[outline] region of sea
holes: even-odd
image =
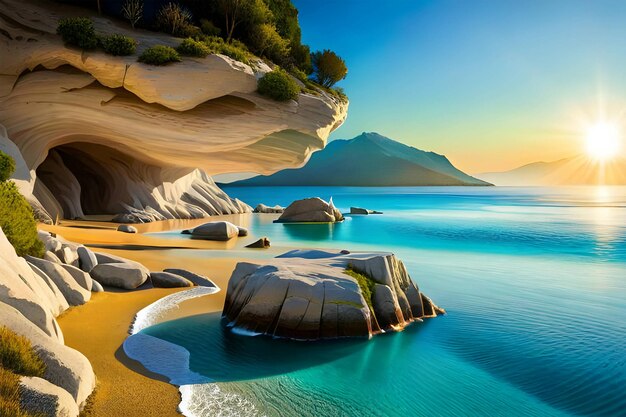
[[[403,260],[418,288],[447,310],[447,315],[413,324],[401,332],[384,334],[365,340],[299,342],[236,334],[222,327],[219,314],[202,314],[149,326],[131,337],[127,352],[154,369],[170,375],[172,382],[181,386],[182,402],[179,409],[191,416],[626,416],[626,187],[563,187],[555,188],[479,187],[405,187],[383,188],[340,187],[224,187],[227,193],[254,206],[259,203],[286,205],[299,198],[315,196],[333,200],[335,206],[347,213],[352,205],[384,212],[379,215],[355,215],[338,224],[275,224],[263,216],[250,215],[250,234],[268,237],[276,246],[393,252]]]

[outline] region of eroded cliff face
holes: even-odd
[[[317,96],[301,94],[297,102],[278,103],[256,94],[257,79],[271,69],[261,62],[249,66],[220,55],[211,55],[206,58],[184,58],[183,62],[163,67],[148,66],[137,62],[137,56],[146,48],[155,44],[176,45],[181,41],[163,34],[134,30],[102,17],[94,17],[96,29],[100,34],[123,33],[139,41],[137,55],[116,58],[100,51],[86,52],[65,46],[55,31],[59,18],[89,14],[86,10],[40,1],[0,0],[0,123],[6,127],[8,138],[17,145],[33,178],[33,203],[40,203],[50,217],[79,217],[85,214],[145,213],[147,219],[200,217],[220,213],[235,213],[249,210],[248,206],[227,196],[216,187],[209,175],[233,172],[256,172],[266,174],[283,168],[302,166],[313,151],[323,148],[331,131],[340,126],[347,114],[347,104],[325,95]]]

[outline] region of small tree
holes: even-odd
[[[124,17],[129,21],[134,30],[136,24],[142,19],[143,15],[143,9],[144,5],[142,0],[126,0],[122,8],[122,12]]]
[[[263,23],[254,27],[250,34],[250,38],[251,46],[258,56],[266,56],[276,63],[282,63],[289,54],[289,42],[281,37],[276,30],[274,25],[267,23]]]
[[[223,15],[225,20],[226,42],[230,42],[237,26],[244,22],[253,23],[264,23],[269,20],[271,13],[266,3],[262,0],[217,0],[217,5],[219,12]]]
[[[14,159],[5,153],[0,150],[0,182],[8,180],[15,171],[15,164]]]
[[[157,17],[157,21],[162,30],[164,30],[173,35],[178,34],[182,28],[190,24],[192,17],[191,13],[187,9],[183,8],[177,3],[170,2],[162,7],[159,12]]]
[[[311,61],[313,69],[313,79],[319,84],[325,87],[329,88],[346,77],[348,71],[344,60],[332,51],[328,50],[320,51],[311,54]]]

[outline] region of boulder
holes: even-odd
[[[317,198],[309,198],[295,201],[286,208],[281,216],[275,222],[279,223],[294,222],[319,222],[332,223],[345,220],[343,216],[333,205],[332,200],[328,202],[316,197]]]
[[[138,230],[133,226],[126,224],[122,224],[118,226],[117,231],[123,232],[125,233],[129,233],[133,234],[138,233]]]
[[[432,315],[425,314],[419,290],[409,276],[403,263],[392,254],[382,253],[346,253],[310,250],[306,251],[292,251],[275,258],[271,264],[239,263],[230,278],[223,313],[227,325],[251,332],[292,339],[305,340],[332,339],[346,337],[368,337],[381,331],[396,331],[423,317],[434,317],[445,312],[432,304]],[[373,289],[370,300],[366,300],[361,284]],[[346,273],[347,269],[358,272],[362,278],[356,278]]]
[[[143,269],[129,263],[99,263],[91,272],[91,277],[104,286],[108,286],[125,289],[135,289],[144,283],[148,278],[148,273]]]
[[[270,246],[270,242],[268,238],[264,237],[250,244],[245,246],[247,248],[269,248]]]
[[[66,346],[50,337],[24,317],[19,311],[12,307],[0,302],[0,317],[2,317],[2,324],[14,332],[27,338],[46,366],[46,371],[44,375],[44,379],[68,392],[77,404],[82,405],[87,398],[92,392],[95,386],[95,376],[91,365],[85,356],[73,349]]]
[[[102,286],[99,282],[92,279],[92,292],[104,292],[104,288]]]
[[[211,287],[216,287],[218,286],[205,276],[200,275],[183,269],[172,268],[168,268],[163,271],[166,272],[178,275],[190,281],[194,284],[198,286]]]
[[[120,257],[116,255],[105,253],[96,252],[95,254],[98,264],[104,264],[121,263],[128,264],[143,271],[147,275],[149,275],[149,270],[144,266],[142,264],[135,261]]]
[[[244,237],[248,235],[248,229],[240,226],[236,226],[238,227],[238,236],[240,237]]]
[[[36,266],[54,282],[69,304],[69,305],[74,306],[81,305],[88,301],[91,297],[91,292],[79,285],[75,278],[60,265],[52,262],[30,256],[25,257],[32,264]]]
[[[56,254],[62,262],[66,264],[71,265],[78,267],[79,265],[79,256],[77,252],[77,248],[76,246],[63,243],[60,251],[57,251]]]
[[[74,266],[62,264],[61,266],[68,272],[69,272],[79,285],[88,291],[92,291],[93,281],[89,274],[78,268]]]
[[[150,278],[152,283],[154,287],[161,288],[193,287],[194,286],[193,282],[179,275],[173,273],[167,272],[150,272]]]
[[[20,379],[20,386],[19,388],[21,409],[33,415],[56,417],[75,417],[79,415],[79,409],[75,400],[72,395],[62,388],[49,382],[44,379],[36,377],[26,377],[22,376]]]
[[[350,214],[370,215],[371,214],[384,214],[381,212],[367,209],[358,207],[351,207],[350,210]]]
[[[54,306],[53,311],[53,315],[57,316],[69,308],[69,304],[55,283],[40,269],[32,263],[27,262],[29,267],[42,281],[49,290],[50,290],[52,302]]]
[[[189,231],[193,238],[209,240],[226,241],[238,236],[240,232],[239,228],[235,225],[226,221],[218,221],[216,222],[212,222],[206,223],[195,228]]]
[[[256,213],[282,213],[284,212],[284,208],[278,205],[272,207],[262,204],[258,204],[255,208],[253,212]]]
[[[56,254],[50,251],[46,251],[43,257],[44,261],[45,260],[59,264],[61,264],[63,263]]]
[[[79,257],[79,263],[80,269],[88,273],[99,263],[93,251],[84,246],[79,246],[77,249],[77,253]]]

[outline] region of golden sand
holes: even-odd
[[[67,345],[80,351],[91,361],[98,381],[98,387],[94,399],[93,410],[95,416],[162,416],[179,415],[176,410],[180,400],[177,388],[167,383],[163,377],[149,372],[139,363],[125,356],[122,346],[135,315],[141,309],[162,297],[183,289],[156,289],[152,288],[132,291],[109,291],[93,295],[91,302],[71,309],[58,319]],[[187,301],[166,319],[205,312],[220,311],[223,305],[228,279],[239,259],[202,256],[196,249],[226,249],[243,246],[256,238],[234,239],[230,242],[209,242],[200,240],[161,238],[153,236],[145,236],[141,232],[174,228],[192,227],[205,221],[161,222],[145,225],[138,225],[139,234],[128,234],[115,231],[116,224],[93,222],[64,222],[59,226],[40,225],[42,229],[56,233],[71,241],[97,246],[95,250],[110,253],[140,262],[151,270],[161,270],[165,268],[183,268],[207,276],[223,290],[215,294]],[[172,247],[190,249],[184,250],[166,250]],[[229,218],[236,224],[246,223]]]

